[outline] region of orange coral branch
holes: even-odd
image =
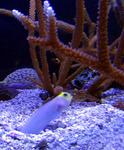
[[[98,53],[99,65],[101,68],[108,69],[109,65],[110,65],[109,58],[108,45],[107,47],[108,43],[107,27],[108,21],[108,0],[100,0],[99,3],[99,16],[97,26],[97,47]]]
[[[82,38],[83,29],[84,21],[84,1],[82,0],[76,0],[76,23],[74,31],[73,30],[72,42],[71,44],[72,48],[78,48]],[[58,82],[59,85],[62,85],[64,80],[65,80],[69,72],[72,62],[69,60],[67,59],[69,58],[65,58],[64,63],[63,61],[60,67],[60,72]]]
[[[101,87],[105,87],[110,84],[113,80],[117,82],[124,87],[124,72],[120,66],[120,69],[116,68],[116,66],[119,67],[123,61],[122,60],[121,55],[123,55],[123,49],[124,45],[123,43],[124,33],[122,31],[121,38],[116,39],[118,40],[108,47],[108,37],[107,33],[108,15],[108,0],[99,0],[99,16],[97,24],[97,33],[95,36],[95,24],[91,20],[84,6],[84,0],[76,0],[76,26],[61,21],[57,21],[53,14],[51,15],[52,10],[51,6],[48,10],[45,10],[45,7],[47,7],[47,1],[45,6],[43,10],[41,0],[35,0],[37,1],[30,0],[30,4],[31,4],[30,8],[29,17],[24,15],[16,10],[10,11],[5,10],[0,8],[0,14],[4,14],[9,16],[13,16],[19,20],[22,24],[29,32],[28,40],[30,48],[31,57],[33,62],[33,65],[42,81],[44,86],[50,93],[54,94],[54,91],[60,91],[64,89],[61,86],[63,86],[66,84],[78,74],[81,70],[83,66],[87,66],[96,70],[100,72],[102,77],[97,80],[94,84],[89,90],[91,93],[98,88],[98,91]],[[46,54],[46,50],[49,50],[57,54],[57,56],[61,58],[61,65],[60,67],[58,83],[57,82],[57,76],[53,80],[55,85],[52,85],[51,83],[49,71]],[[57,28],[66,32],[72,34],[72,42],[69,47],[60,42],[57,33]],[[72,74],[69,76],[68,72],[70,71],[71,65],[73,61],[78,63],[82,65]],[[114,67],[109,57],[109,50],[114,46],[114,50],[119,45],[117,53],[110,52],[110,56],[114,56],[115,58],[114,62],[116,65]],[[39,66],[39,62],[37,58],[36,47],[37,45],[41,52],[40,58],[41,56],[42,70]],[[88,24],[89,35],[87,36],[84,32],[84,23]],[[38,22],[35,21],[35,1],[36,3],[36,8],[38,16]],[[34,33],[35,31],[39,33],[39,37],[34,37]],[[95,42],[97,42],[97,47],[95,47]],[[78,47],[81,46],[81,48]]]
[[[29,16],[34,22],[35,20],[35,11],[36,9],[35,0],[30,0],[29,12]]]
[[[42,70],[44,79],[44,85],[47,90],[48,88],[48,91],[52,94],[53,94],[53,90],[49,74],[48,64],[47,62],[46,51],[44,48],[40,49],[42,59],[41,57],[42,66]],[[43,14],[42,1],[40,0],[36,0],[36,7],[38,15],[39,23],[39,36],[41,37],[45,37],[46,35],[46,31],[45,22]]]
[[[35,45],[34,45],[31,43],[29,43],[29,50],[32,62],[32,64],[36,71],[40,79],[41,82],[43,82],[39,84],[43,86],[41,87],[44,87],[42,83],[44,83],[43,73],[40,68],[39,66],[39,62],[37,57]],[[36,10],[35,5],[35,1],[34,0],[30,0],[29,16],[34,22],[35,20],[35,8]],[[29,30],[29,34],[27,35],[34,36],[35,28],[31,29],[33,30]]]
[[[60,53],[64,56],[70,57],[71,59],[71,60],[79,62],[87,66],[92,66],[90,67],[96,68],[98,62],[97,62],[96,58],[93,57],[83,52],[80,52],[75,49],[73,49],[70,47],[63,45],[65,44],[60,43],[60,42],[55,45],[52,45],[51,41],[45,40],[47,39],[37,38],[29,36],[28,38],[29,42],[30,42],[35,45],[37,45],[43,47],[48,47],[51,51],[56,52],[56,51]]]

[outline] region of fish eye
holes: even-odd
[[[63,96],[66,97],[69,95],[66,93],[64,93]]]

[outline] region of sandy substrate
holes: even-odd
[[[31,90],[20,90],[20,92],[15,98],[8,101],[0,101],[0,150],[32,150],[36,149],[47,150],[102,150],[124,150],[124,111],[115,108],[109,104],[101,104],[99,105],[95,103],[77,102],[72,103],[67,109],[63,111],[61,115],[56,119],[50,122],[43,132],[37,135],[30,134],[26,134],[16,131],[17,127],[22,126],[28,118],[32,115],[33,111],[39,108],[42,104],[42,100],[39,95],[42,93],[42,90],[36,89]],[[117,100],[117,96],[113,98]],[[122,93],[122,99],[124,96]]]

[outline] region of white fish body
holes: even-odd
[[[28,120],[24,126],[19,130],[24,133],[37,134],[41,132],[41,130],[42,130],[47,126],[50,121],[54,119],[58,116],[59,116],[62,111],[67,107],[70,105],[72,98],[72,97],[69,93],[65,92],[62,92],[62,93],[49,102],[40,107],[37,111],[35,111],[33,115]]]

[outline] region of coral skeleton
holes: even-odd
[[[124,33],[123,28],[121,34],[119,38],[114,41],[110,44],[108,44],[108,24],[109,6],[113,7],[113,3],[116,3],[116,1],[108,0],[99,0],[98,11],[98,18],[96,24],[91,20],[86,8],[84,0],[76,0],[76,16],[75,25],[70,24],[56,19],[55,13],[53,9],[50,5],[49,1],[45,0],[43,4],[41,0],[30,0],[29,16],[26,16],[20,12],[16,10],[8,11],[10,10],[0,9],[0,14],[8,15],[15,18],[23,24],[24,28],[28,30],[28,35],[27,39],[29,44],[29,49],[31,56],[33,66],[42,82],[43,87],[49,91],[52,95],[56,95],[55,89],[58,87],[62,87],[62,90],[66,88],[69,82],[82,72],[84,68],[88,67],[93,69],[99,72],[100,76],[89,88],[86,92],[97,95],[97,91],[105,89],[113,82],[119,83],[124,88],[124,75],[122,55],[124,54],[124,44],[123,46]],[[49,67],[46,54],[47,51],[53,52],[60,61],[59,73],[58,76],[53,71],[53,75],[50,75],[49,71]],[[64,32],[72,34],[72,41],[67,45],[60,41],[58,34],[58,30],[62,30]],[[124,7],[121,7],[120,19],[123,19],[124,13]],[[75,71],[71,74],[69,73],[73,65],[77,65]],[[37,46],[40,51],[40,61],[38,60],[37,53]],[[84,25],[87,25],[89,34],[86,33],[84,29]],[[35,36],[35,33],[38,33],[38,36]],[[38,19],[36,21],[36,14]],[[112,61],[111,56],[113,59]],[[57,91],[61,92],[60,90]]]

